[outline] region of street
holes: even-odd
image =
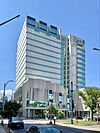
[[[79,129],[73,128],[72,127],[60,126],[56,125],[55,127],[59,127],[62,131],[64,133],[100,133],[100,132],[95,131],[91,131]],[[15,133],[25,133],[26,129],[32,126],[33,125],[35,124],[25,124],[25,128],[23,129],[16,129],[12,131]]]
[[[60,120],[60,124],[56,122],[57,125],[52,125],[56,127],[58,127],[61,131],[62,129],[62,133],[100,133],[99,129],[98,129],[99,128],[99,125],[85,126],[84,129],[79,128],[75,127],[67,126],[69,125],[65,126],[67,125],[62,125],[61,127],[61,123],[62,123]],[[14,129],[13,132],[16,133],[25,133],[25,131],[33,125],[36,125],[39,124],[41,125],[46,124],[44,125],[48,124],[48,120],[40,119],[41,120],[37,119],[38,120],[32,119],[24,119],[24,125],[25,123],[24,128],[25,129]],[[4,123],[7,127],[8,122],[7,118],[6,120],[5,118]],[[93,127],[94,131],[91,130]],[[86,130],[87,128],[88,126],[88,130]],[[97,127],[98,130],[97,131],[96,129]]]

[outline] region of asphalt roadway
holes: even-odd
[[[77,127],[73,125],[66,125],[61,123],[63,122],[58,123],[60,122],[56,122],[56,125],[52,125],[56,127],[57,127],[62,130],[63,133],[100,133],[100,125],[96,125],[88,126]],[[12,131],[15,133],[25,133],[25,131],[33,125],[39,124],[42,125],[40,124],[44,125],[42,124],[48,124],[48,120],[43,120],[45,119],[40,120],[26,119],[24,119],[25,127],[24,129],[16,129]],[[5,121],[4,119],[4,123],[6,126],[7,127],[8,122],[7,118]],[[1,131],[0,129],[0,133],[3,133]]]
[[[56,125],[54,126],[57,127],[62,130],[63,133],[100,133],[99,131],[92,131],[81,129],[80,129],[69,127]],[[25,124],[25,128],[23,129],[16,129],[12,131],[15,133],[25,133],[26,130],[33,125],[35,124]]]

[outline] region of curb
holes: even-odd
[[[9,129],[7,125],[3,125],[5,126],[0,126],[3,132],[6,133],[14,133],[10,128]]]
[[[86,127],[82,126],[84,127],[79,126],[71,125],[59,123],[56,122],[56,125],[64,126],[74,128],[87,130],[94,131],[100,131],[100,128],[89,128],[85,126]]]

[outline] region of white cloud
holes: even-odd
[[[8,89],[5,90],[5,95],[11,95],[12,94],[12,90],[10,89],[6,90]],[[0,95],[3,95],[4,90],[0,90]]]

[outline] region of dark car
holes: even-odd
[[[48,125],[35,125],[31,127],[24,133],[62,133],[62,131],[58,128]]]
[[[8,122],[8,127],[12,129],[13,128],[22,128],[23,130],[24,126],[24,123],[22,118],[18,117],[11,117]]]

